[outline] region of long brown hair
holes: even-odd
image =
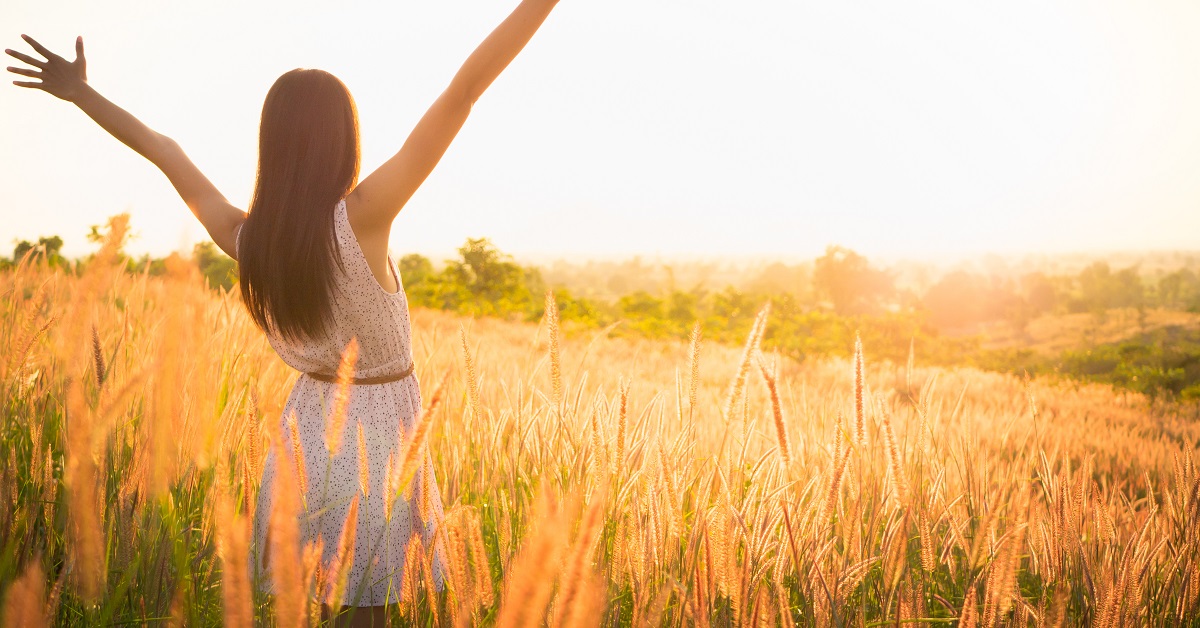
[[[334,237],[335,205],[353,189],[359,173],[360,155],[357,108],[346,86],[330,73],[314,69],[295,69],[280,76],[268,92],[261,115],[257,177],[249,212],[239,237],[239,277],[243,301],[256,324],[265,331],[272,328],[290,340],[321,337],[332,314],[333,262],[340,264]]]

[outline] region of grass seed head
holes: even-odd
[[[325,432],[325,439],[327,448],[331,457],[337,456],[341,447],[350,400],[352,382],[354,378],[359,351],[359,346],[357,338],[352,338],[343,352],[336,374],[336,384],[332,408]]]

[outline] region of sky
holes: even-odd
[[[536,37],[480,100],[445,158],[393,224],[393,252],[448,256],[469,237],[489,237],[501,250],[521,256],[815,256],[835,242],[868,255],[920,257],[991,253],[1200,249],[1200,13],[1195,0],[999,1],[561,0]],[[470,52],[517,4],[512,0],[461,0],[373,2],[110,0],[104,2],[0,0],[2,46],[28,51],[18,35],[27,33],[70,59],[75,35],[84,36],[90,85],[155,129],[175,139],[233,203],[245,208],[252,192],[259,116],[266,92],[279,74],[297,67],[319,67],[340,76],[356,98],[361,120],[364,175],[390,157]],[[69,103],[6,83],[0,94],[0,255],[17,239],[58,234],[72,257],[92,250],[83,235],[112,214],[129,211],[137,238],[128,247],[134,254],[186,251],[208,235],[157,169],[104,132]]]

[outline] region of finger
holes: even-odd
[[[20,75],[29,77],[40,78],[41,72],[24,68],[15,67],[9,66],[11,67],[7,67],[7,71]]]
[[[24,54],[10,49],[6,49],[5,52],[11,56],[19,60],[39,68],[45,69],[47,63]]]
[[[78,36],[76,42],[75,46],[77,61],[84,59],[84,48],[82,36]]]
[[[27,88],[34,88],[41,89],[43,84],[39,82],[23,81],[13,81],[14,85]]]
[[[22,34],[22,38],[34,48],[37,52],[45,57],[49,60],[55,59],[56,55],[29,36]]]

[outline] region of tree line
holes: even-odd
[[[553,286],[563,325],[583,329],[609,328],[609,334],[686,339],[698,321],[707,339],[739,343],[748,332],[756,312],[769,300],[773,310],[764,345],[796,360],[823,355],[849,355],[858,334],[878,357],[901,363],[912,353],[927,364],[976,366],[1020,373],[1055,373],[1079,379],[1103,382],[1155,396],[1189,399],[1200,398],[1200,330],[1178,328],[1147,331],[1118,343],[1098,344],[1047,357],[1026,349],[984,350],[977,335],[955,332],[982,323],[1005,321],[1021,332],[1037,317],[1049,314],[1091,313],[1100,317],[1115,308],[1200,310],[1200,275],[1190,268],[1175,269],[1154,281],[1144,278],[1135,266],[1113,270],[1105,261],[1094,262],[1077,273],[1057,275],[1033,272],[1013,277],[989,276],[962,270],[946,273],[922,292],[898,283],[897,272],[873,266],[866,257],[844,247],[832,246],[808,265],[771,264],[740,288],[711,289],[703,285],[654,291],[638,289],[609,300],[578,297],[566,288],[549,285],[538,268],[520,265],[485,238],[468,239],[455,257],[438,267],[427,257],[411,253],[398,261],[409,304],[465,314],[535,321],[542,317],[545,291]],[[210,287],[230,291],[237,281],[237,264],[208,241],[195,245],[191,257]],[[16,243],[11,260],[0,258],[0,269],[30,255],[38,263],[68,266],[61,254],[62,238],[53,236]],[[168,258],[127,258],[130,272],[165,273]],[[92,227],[87,239],[97,242],[103,237],[98,226]]]

